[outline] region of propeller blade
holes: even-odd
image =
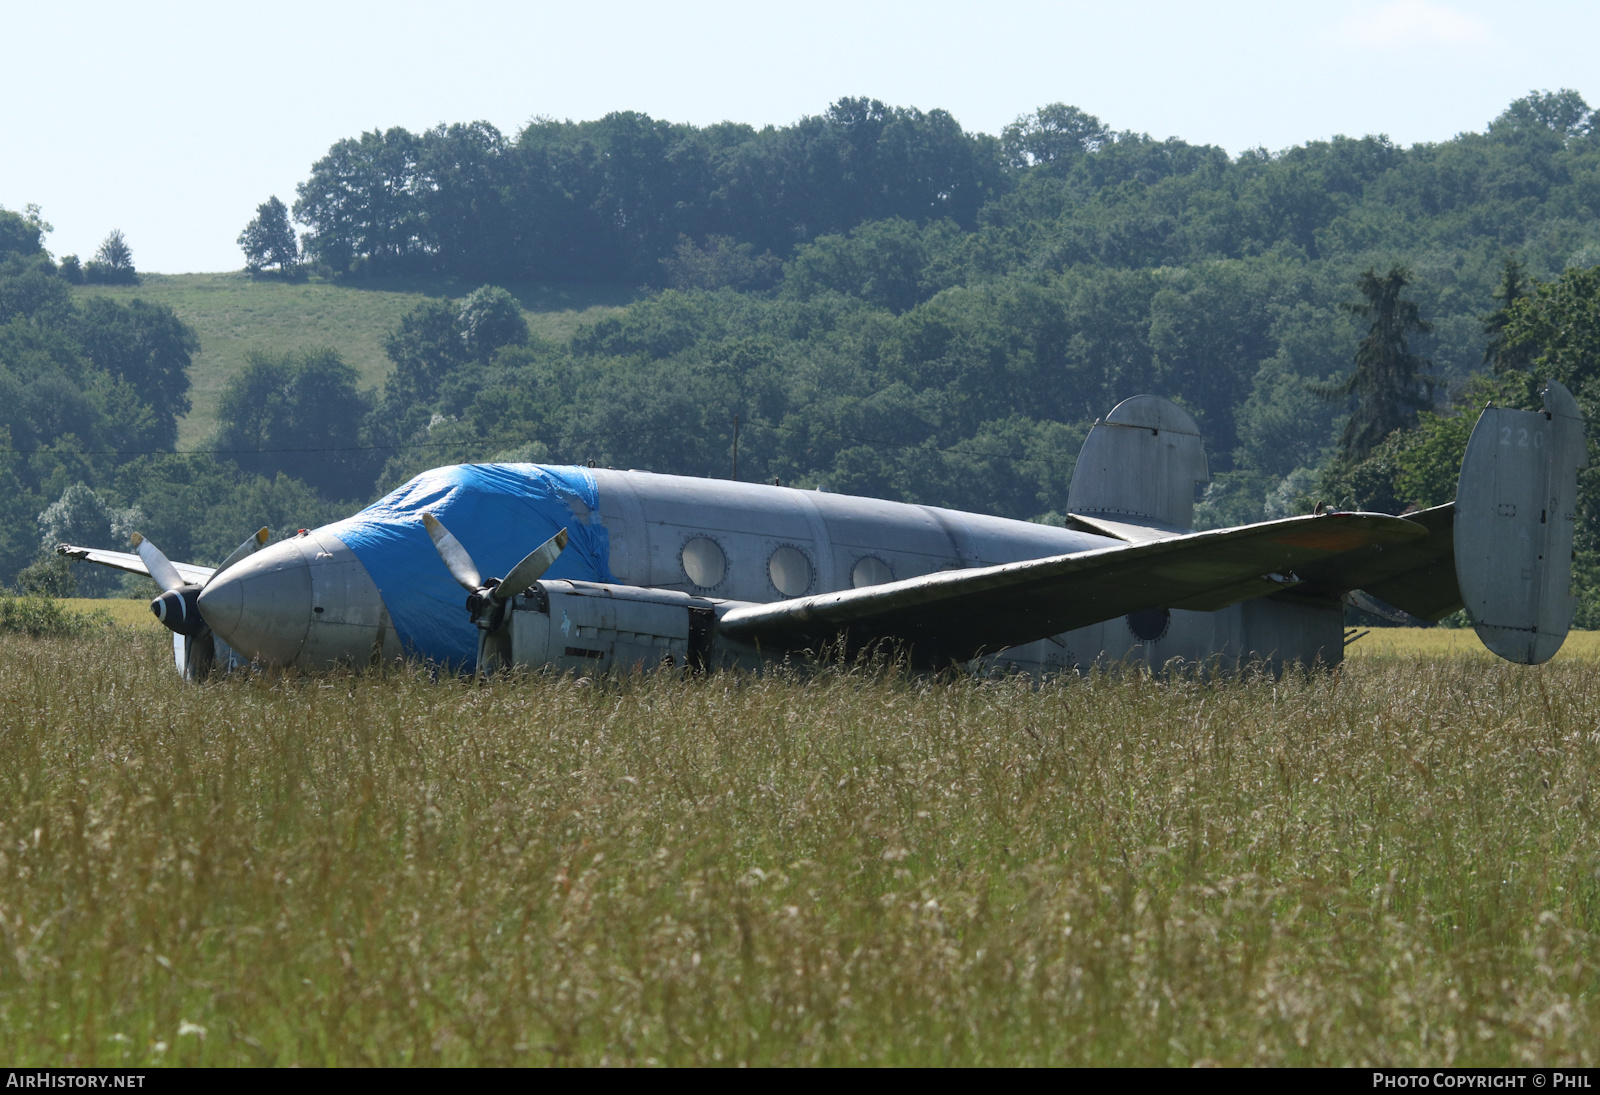
[[[186,680],[193,682],[204,680],[210,673],[216,661],[212,631],[208,628],[204,628],[194,636],[174,635],[174,651],[177,668]]]
[[[206,584],[213,580],[221,573],[264,546],[270,535],[268,527],[263,527],[228,555],[208,580]]]
[[[157,547],[139,533],[135,532],[130,539],[132,543],[151,576],[163,590],[169,592],[187,584],[173,565]]]
[[[569,540],[567,529],[563,528],[547,541],[524,558],[490,594],[496,601],[504,602],[527,589],[553,564]]]
[[[476,592],[482,585],[481,576],[467,551],[453,535],[431,514],[423,513],[423,522],[441,558],[456,581],[470,592]]]

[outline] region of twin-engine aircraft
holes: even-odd
[[[60,545],[63,555],[151,576],[164,590],[151,609],[175,634],[176,660],[187,678],[246,663],[311,670],[416,657],[468,671],[515,665],[580,671],[751,666],[806,650],[858,650],[889,643],[921,668],[966,666],[1045,674],[1131,659],[1160,667],[1174,659],[1226,669],[1260,658],[1276,672],[1289,663],[1332,665],[1343,659],[1345,602],[1437,621],[1465,605],[1484,645],[1507,660],[1537,665],[1557,653],[1573,618],[1570,578],[1577,471],[1587,460],[1581,412],[1567,389],[1551,381],[1540,413],[1489,407],[1471,434],[1455,503],[1402,516],[1333,511],[1199,533],[1191,529],[1196,488],[1210,477],[1194,419],[1175,404],[1151,395],[1126,399],[1090,430],[1069,487],[1067,528],[811,490],[641,472],[523,464],[458,465],[428,471],[351,517],[270,545],[264,528],[214,569],[171,562],[148,540],[134,535],[135,554]]]

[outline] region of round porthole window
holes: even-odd
[[[809,590],[812,580],[812,570],[810,562],[804,554],[794,547],[784,546],[777,549],[770,558],[768,567],[770,580],[782,595],[789,597],[800,596]]]
[[[681,559],[685,574],[694,585],[703,588],[710,588],[720,584],[726,572],[726,558],[720,546],[714,541],[706,537],[696,537],[689,540],[683,547]]]
[[[1170,625],[1170,611],[1163,608],[1141,610],[1128,614],[1126,618],[1127,627],[1138,640],[1149,642],[1156,641],[1164,637]]]
[[[877,557],[868,556],[860,559],[855,565],[852,571],[852,583],[855,589],[889,582],[893,580],[893,575],[888,565]]]

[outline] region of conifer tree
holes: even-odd
[[[1415,425],[1417,411],[1431,406],[1432,379],[1421,374],[1431,369],[1431,361],[1409,351],[1409,335],[1429,332],[1432,326],[1421,318],[1418,304],[1400,296],[1411,277],[1407,269],[1397,266],[1381,277],[1371,267],[1360,276],[1357,283],[1364,300],[1342,305],[1346,311],[1369,322],[1369,330],[1358,346],[1353,372],[1339,384],[1314,387],[1318,394],[1333,401],[1354,396],[1354,405],[1341,442],[1341,461],[1347,469],[1364,461],[1392,432]]]
[[[1521,342],[1508,342],[1505,333],[1515,302],[1530,295],[1530,280],[1523,274],[1524,264],[1509,254],[1505,259],[1500,285],[1493,294],[1500,306],[1483,319],[1483,330],[1487,338],[1483,364],[1491,365],[1496,375],[1527,370],[1535,351],[1531,345]]]

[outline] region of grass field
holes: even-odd
[[[1498,658],[1482,646],[1475,633],[1469,628],[1454,629],[1438,628],[1397,628],[1375,628],[1346,648],[1347,659],[1362,659],[1407,656],[1423,656],[1433,658],[1474,658],[1497,663]],[[1600,660],[1600,631],[1572,631],[1552,663]]]
[[[273,279],[254,279],[242,272],[217,274],[143,275],[141,285],[128,287],[88,286],[75,291],[125,300],[140,299],[169,306],[198,333],[202,345],[191,369],[193,411],[179,423],[179,447],[188,449],[202,444],[215,425],[216,403],[228,378],[242,366],[249,349],[278,352],[328,346],[338,350],[369,387],[381,384],[390,366],[381,346],[386,335],[424,295],[462,295],[476,286],[447,283],[383,283],[359,287],[313,282],[291,284]],[[620,288],[561,289],[508,285],[524,306],[532,330],[546,338],[565,339],[581,324],[609,314],[638,295]]]
[[[157,634],[170,634],[151,611],[149,600],[125,598],[60,598],[59,603],[70,611],[80,613],[106,613],[113,623],[120,627]]]
[[[384,677],[244,678],[180,687],[163,634],[123,629],[78,643],[0,636],[0,1058],[17,1065],[471,1063],[1593,1064],[1600,1011],[1600,837],[1589,792],[1600,777],[1600,665],[1578,658],[1533,670],[1457,656],[1355,656],[1338,674],[1209,684],[1098,677],[1032,689],[1015,682],[938,683],[866,676],[659,678],[607,683],[523,676],[480,686],[405,670]]]

